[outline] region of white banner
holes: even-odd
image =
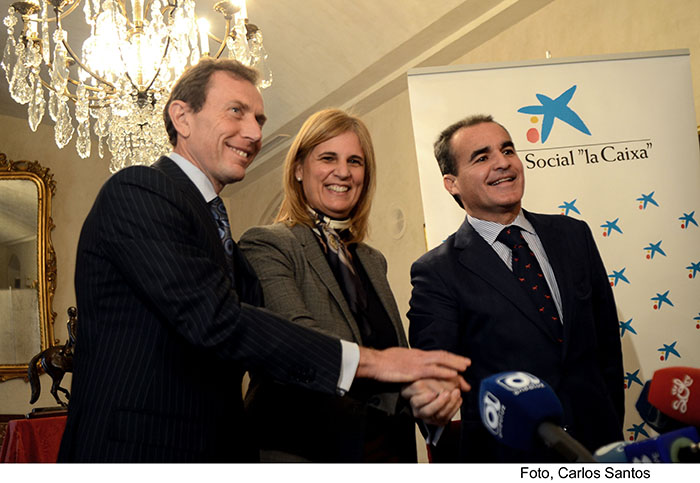
[[[456,121],[473,114],[490,114],[509,130],[525,168],[526,188],[522,206],[531,211],[563,214],[585,220],[591,227],[609,275],[617,302],[624,356],[628,404],[625,429],[630,440],[655,434],[632,409],[644,384],[658,368],[674,366],[700,367],[700,160],[688,50],[551,60],[527,63],[470,66],[410,70],[408,83],[422,194],[428,249],[437,245],[460,226],[466,214],[445,190],[432,146],[441,130]]]

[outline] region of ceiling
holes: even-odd
[[[273,76],[273,85],[263,91],[268,122],[265,126],[263,150],[249,171],[248,178],[256,177],[270,168],[276,153],[285,148],[306,117],[316,110],[327,107],[351,108],[361,115],[405,89],[407,70],[415,67],[446,65],[553,0],[247,0],[248,18],[262,30]],[[69,42],[77,52],[86,36],[81,6],[64,21],[64,27],[69,33]],[[26,119],[26,107],[13,102],[7,92],[7,82],[3,74],[0,78],[0,113]],[[207,17],[212,25],[212,32],[216,34],[217,14],[212,9],[217,0],[197,0],[197,15]],[[4,48],[7,35],[5,28],[0,28],[0,47]],[[73,140],[65,149],[76,149]],[[43,123],[52,122],[45,117]]]

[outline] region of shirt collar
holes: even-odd
[[[179,154],[172,151],[168,156],[170,159],[178,165],[201,193],[207,203],[214,199],[217,195],[211,182],[207,177],[205,173],[188,160]]]
[[[514,221],[508,225],[505,225],[498,223],[479,219],[467,214],[467,219],[470,224],[489,245],[493,245],[502,229],[508,226],[516,225],[524,231],[535,234],[534,228],[524,215],[523,211],[521,209]]]

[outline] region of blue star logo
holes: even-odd
[[[625,332],[628,331],[633,334],[637,335],[636,331],[631,325],[633,319],[631,317],[629,320],[625,321],[619,321],[620,333],[620,337],[622,338],[623,337]]]
[[[541,138],[543,143],[548,139],[555,119],[559,119],[581,132],[588,135],[592,135],[583,120],[567,105],[572,98],[577,86],[574,85],[555,99],[539,93],[535,95],[541,104],[526,106],[519,109],[518,112],[528,114],[543,115]]]
[[[637,198],[637,202],[639,200],[642,205],[642,209],[646,209],[648,203],[650,203],[658,207],[659,205],[653,198],[653,196],[655,192],[653,190],[651,193],[647,194],[642,194],[641,197]]]
[[[565,202],[564,200],[563,204],[557,207],[565,211],[564,212],[563,214],[568,216],[569,212],[572,211],[577,214],[581,214],[579,210],[577,209],[575,205],[576,199],[575,199],[570,202]]]
[[[663,304],[665,303],[671,306],[675,306],[673,304],[668,297],[670,290],[667,290],[664,294],[657,293],[656,296],[651,298],[650,300],[658,302],[655,304],[654,308],[660,310]]]
[[[637,440],[640,434],[648,438],[650,437],[646,430],[645,431],[644,427],[646,423],[642,421],[642,423],[638,425],[633,423],[631,428],[627,428],[626,431],[628,431],[632,433],[632,437],[633,441]]]
[[[657,351],[662,352],[661,360],[668,360],[670,355],[675,355],[676,357],[681,358],[680,354],[678,352],[675,347],[677,341],[674,341],[671,345],[663,344],[663,347],[657,349]]]
[[[603,236],[610,236],[610,234],[614,231],[618,231],[621,235],[623,232],[618,226],[617,224],[619,220],[619,217],[612,221],[605,220],[607,222],[599,226],[607,230],[603,233]]]
[[[690,224],[695,224],[693,225],[698,226],[698,222],[694,219],[695,210],[690,213],[684,213],[682,217],[678,217],[680,218],[678,219],[682,221],[681,228],[684,228],[682,229],[688,228]]]
[[[633,383],[636,383],[643,387],[643,384],[640,379],[639,380],[638,374],[640,370],[638,368],[634,373],[626,372],[626,374],[624,378],[626,382],[625,383],[626,388],[629,389]]]
[[[629,280],[627,278],[624,274],[626,267],[623,267],[621,270],[617,271],[613,270],[612,274],[608,275],[608,277],[612,279],[611,283],[613,286],[617,286],[618,282],[621,281],[626,282],[624,283],[630,284]]]
[[[643,249],[651,251],[647,254],[647,258],[652,259],[653,259],[655,254],[658,253],[661,255],[666,256],[665,252],[661,249],[660,244],[661,246],[662,241],[660,241],[656,243],[655,244],[650,242],[648,246]]]
[[[700,271],[700,262],[694,263],[692,261],[690,266],[685,267],[693,272],[689,275],[689,277],[694,279],[696,275],[696,273]]]

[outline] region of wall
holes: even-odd
[[[52,212],[55,228],[51,234],[57,261],[57,286],[52,308],[57,314],[55,324],[55,338],[64,343],[67,338],[67,308],[75,304],[73,281],[77,243],[82,224],[101,186],[109,175],[108,162],[98,157],[93,143],[94,156],[82,160],[75,152],[74,140],[61,151],[55,146],[53,131],[53,124],[45,119],[34,134],[30,131],[26,120],[0,115],[0,152],[5,153],[9,159],[16,161],[21,160],[38,161],[41,165],[50,169],[56,183],[56,190],[52,203]],[[50,378],[43,376],[41,398],[34,406],[29,405],[30,387],[23,379],[14,379],[0,384],[0,413],[22,414],[30,411],[33,407],[52,406],[56,404],[49,392]],[[69,374],[63,384],[67,388],[71,382]]]

